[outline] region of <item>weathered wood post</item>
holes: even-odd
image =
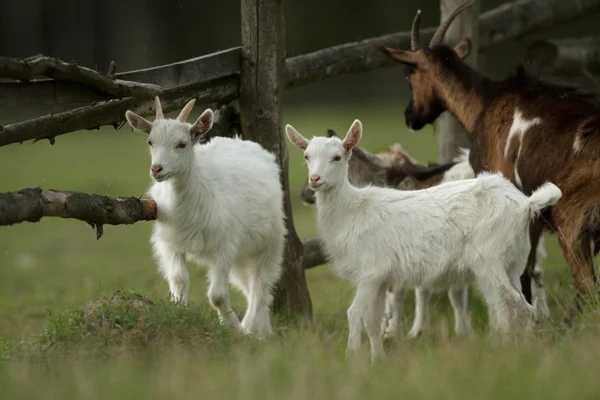
[[[473,67],[477,67],[477,62],[479,47],[479,16],[480,2],[476,1],[472,6],[468,8],[458,15],[447,31],[444,42],[452,46],[456,45],[458,41],[465,37],[469,37],[472,42],[472,49],[470,54],[465,61]],[[443,163],[451,162],[454,157],[458,155],[458,149],[461,147],[470,147],[470,140],[461,124],[448,112],[444,112],[440,117],[438,121],[438,162]],[[441,0],[441,21],[444,21],[450,13],[465,2],[465,0]]]
[[[285,194],[284,199],[288,233],[284,259],[284,273],[276,290],[274,307],[276,311],[302,315],[312,323],[312,305],[302,265],[303,246],[294,228],[290,198],[288,174],[288,154],[283,132],[282,113],[283,81],[286,55],[285,48],[285,33],[282,0],[241,0],[242,48],[242,56],[240,90],[240,110],[241,124],[244,138],[255,141],[276,155],[282,170],[281,178]]]

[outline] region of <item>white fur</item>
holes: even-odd
[[[523,138],[526,132],[533,126],[542,123],[541,119],[537,117],[530,120],[523,118],[522,112],[518,109],[515,109],[513,118],[513,122],[510,128],[505,145],[504,156],[506,158],[509,150],[511,141],[514,135],[518,135],[519,139],[519,149],[514,164],[514,172],[516,185],[522,188],[522,183],[518,171],[518,162],[521,151]]]
[[[168,280],[172,300],[187,304],[190,277],[184,260],[190,259],[208,267],[207,275],[210,282],[207,296],[223,322],[262,339],[272,334],[269,312],[272,301],[272,288],[280,277],[286,229],[284,223],[283,198],[278,165],[273,155],[254,142],[228,138],[216,137],[204,145],[196,144],[200,135],[193,136],[192,124],[176,120],[158,119],[152,123],[148,138],[151,145],[152,165],[161,165],[164,169],[148,191],[157,204],[158,214],[151,240],[160,272]],[[242,291],[247,300],[247,310],[241,323],[229,304],[228,285],[229,281]],[[135,114],[128,112],[127,118],[132,126],[143,126]],[[177,143],[187,143],[186,148],[176,149]]]
[[[576,135],[573,144],[573,150],[575,154],[577,154],[582,150],[583,146],[580,139],[579,135]]]
[[[448,295],[454,312],[455,328],[455,334],[460,335],[471,332],[471,325],[468,316],[468,285],[458,286],[446,284],[435,288],[415,288],[415,316],[412,327],[407,335],[412,338],[420,336],[429,327],[429,300],[432,290],[448,289]],[[386,338],[395,337],[400,331],[402,327],[403,307],[403,302],[405,295],[405,289],[391,287],[387,293],[386,300],[385,316],[383,320],[383,326]],[[537,316],[549,317],[549,311],[545,291],[543,285],[543,270],[540,264],[546,256],[543,236],[538,243],[537,251],[538,259],[534,269],[534,278],[531,283],[533,305]],[[442,183],[474,178],[475,174],[468,160],[469,156],[469,149],[460,149],[460,154],[457,158],[457,164],[445,172]]]
[[[285,130],[292,143],[305,151],[309,176],[320,176],[319,185],[315,187],[318,225],[327,255],[337,273],[351,282],[356,288],[355,298],[348,311],[349,331],[348,352],[360,349],[363,325],[368,334],[373,359],[384,355],[381,321],[384,313],[386,291],[389,285],[401,288],[438,285],[447,281],[461,286],[475,281],[482,292],[490,309],[492,326],[499,331],[513,331],[521,327],[529,328],[533,322],[533,308],[527,304],[520,291],[520,279],[529,251],[529,224],[531,219],[558,197],[561,192],[554,184],[546,183],[529,198],[500,174],[481,173],[477,178],[442,184],[425,190],[407,191],[375,187],[356,188],[349,183],[347,163],[352,149],[362,137],[362,124],[356,119],[343,142],[338,138],[316,137],[308,141],[288,124]]]
[[[410,338],[418,337],[429,328],[429,300],[433,291],[447,289],[449,298],[454,311],[455,331],[456,335],[463,335],[468,333],[472,330],[470,321],[468,317],[468,285],[453,285],[452,282],[448,283],[443,282],[436,287],[423,286],[415,288],[415,314],[413,325],[408,334]],[[384,337],[389,338],[397,336],[402,327],[403,307],[403,302],[405,295],[405,288],[391,287],[386,296],[385,316],[383,320]],[[461,149],[457,164],[444,173],[444,177],[441,183],[472,179],[476,176],[468,161],[469,153],[468,149]]]

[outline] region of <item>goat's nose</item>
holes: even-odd
[[[152,165],[151,167],[151,171],[154,176],[155,176],[162,171],[163,167],[160,165]]]
[[[311,183],[314,184],[319,182],[320,178],[320,176],[318,175],[311,175],[310,178]]]

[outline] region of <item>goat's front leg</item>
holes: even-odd
[[[383,333],[380,322],[384,314],[385,308],[385,298],[387,289],[387,285],[381,284],[372,287],[368,301],[366,311],[363,318],[363,323],[369,338],[371,350],[371,359],[372,361],[385,356],[383,341]]]
[[[171,300],[182,304],[187,305],[188,299],[190,277],[185,262],[185,255],[172,250],[164,243],[157,241],[154,246],[154,252],[158,262],[162,274],[167,280],[169,284]]]
[[[415,316],[412,328],[411,329],[408,334],[408,338],[418,338],[421,334],[427,330],[429,323],[429,302],[431,297],[432,291],[425,288],[421,288],[417,287],[415,290]]]
[[[368,288],[363,285],[358,285],[356,293],[353,302],[347,311],[347,315],[349,328],[349,333],[346,354],[347,356],[359,350],[362,344],[362,340],[363,318],[370,293]]]
[[[208,297],[211,304],[217,311],[221,322],[237,329],[240,329],[240,321],[230,305],[228,293],[229,271],[229,267],[223,263],[218,263],[209,269],[208,276],[210,283],[208,291]]]

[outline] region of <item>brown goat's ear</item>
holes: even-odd
[[[349,151],[357,145],[361,139],[362,135],[362,124],[360,120],[356,119],[351,126],[346,136],[343,141],[343,145],[347,152]]]
[[[152,128],[152,123],[149,121],[131,111],[127,110],[125,116],[130,126],[135,130],[149,134]]]
[[[214,115],[213,111],[209,108],[204,111],[192,126],[190,129],[190,135],[193,143],[197,143],[204,134],[205,134],[212,128],[214,120]]]
[[[418,66],[417,65],[420,59],[419,53],[406,50],[400,50],[391,48],[381,45],[377,45],[377,48],[385,54],[389,58],[397,62],[414,66]]]
[[[286,134],[289,140],[298,148],[305,151],[309,143],[309,141],[300,134],[292,125],[288,124],[287,124],[285,128]]]
[[[417,184],[417,180],[413,177],[408,177],[404,178],[401,182],[396,185],[396,189],[401,190],[413,190],[415,189]]]
[[[472,41],[468,38],[464,38],[459,41],[459,42],[454,48],[454,50],[458,57],[462,60],[464,60],[470,54],[472,46]]]

